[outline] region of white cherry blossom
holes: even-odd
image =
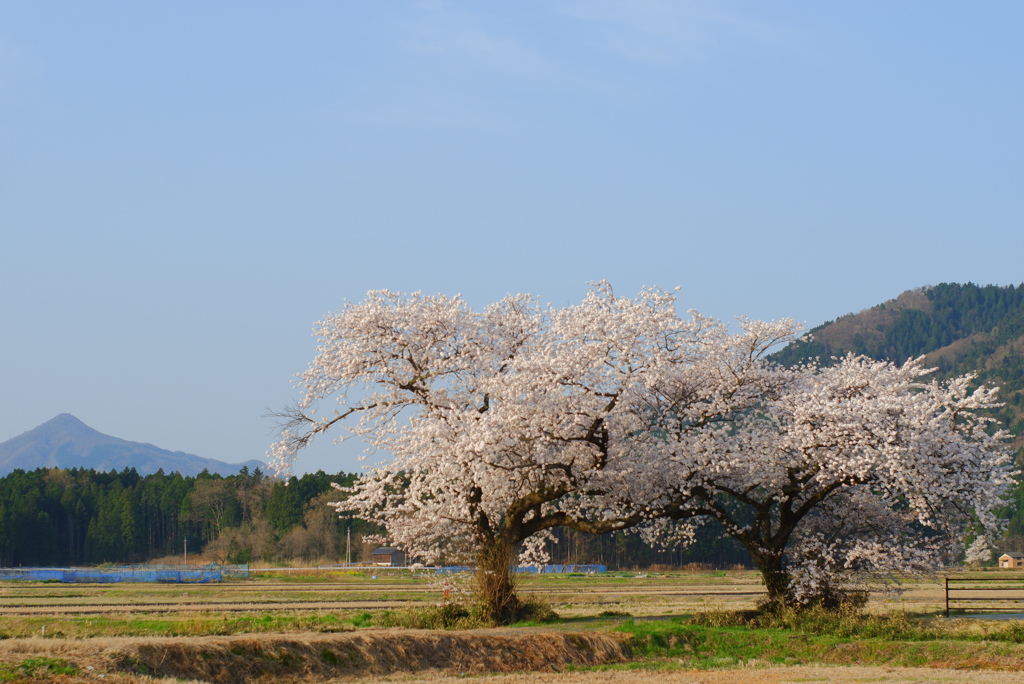
[[[1012,459],[999,432],[989,433],[979,410],[996,406],[994,389],[985,387],[969,392],[970,376],[943,383],[922,381],[929,372],[917,359],[900,366],[849,355],[830,367],[805,366],[788,371],[790,377],[764,396],[756,409],[705,437],[700,452],[674,458],[679,490],[674,501],[659,512],[675,520],[717,519],[729,534],[746,547],[763,574],[772,602],[841,602],[845,589],[862,588],[902,574],[928,572],[960,557],[967,536],[978,536],[971,553],[975,555],[1000,531],[996,513],[1013,481]]]
[[[608,283],[595,283],[581,304],[560,309],[543,306],[530,295],[513,295],[477,313],[459,298],[374,291],[362,303],[349,304],[317,325],[318,354],[301,379],[302,394],[273,453],[276,468],[286,470],[299,449],[326,432],[365,439],[372,449],[388,452],[392,458],[367,472],[339,506],[386,526],[390,541],[427,560],[470,560],[479,568],[480,591],[495,621],[512,620],[519,607],[507,568],[524,543],[560,525],[598,534],[639,523],[657,502],[686,488],[672,478],[675,464],[688,458],[717,433],[716,426],[755,406],[786,374],[763,363],[765,351],[792,338],[798,327],[791,321],[768,323],[741,320],[738,334],[694,311],[684,318],[677,314],[674,295],[650,288],[633,298],[616,297]],[[525,543],[525,551],[535,559],[541,544]]]
[[[695,312],[680,318],[673,293],[648,288],[634,298],[618,297],[604,282],[594,284],[581,304],[554,309],[527,295],[514,295],[476,312],[459,297],[374,291],[362,302],[348,304],[317,325],[318,353],[300,381],[302,399],[291,411],[273,455],[275,468],[287,472],[298,450],[324,434],[360,439],[391,458],[368,471],[337,506],[385,526],[389,541],[424,560],[469,562],[477,566],[478,594],[494,621],[513,620],[520,608],[508,570],[519,551],[536,560],[551,529],[562,526],[597,534],[644,524],[647,532],[675,533],[680,544],[692,537],[692,525],[712,518],[748,549],[764,575],[772,601],[810,602],[840,597],[849,578],[862,582],[932,568],[960,553],[967,535],[990,540],[1000,527],[994,513],[1014,478],[1009,454],[978,412],[996,404],[994,389],[968,390],[971,378],[928,383],[920,360],[899,366],[850,356],[829,367],[781,368],[765,361],[766,352],[798,334],[794,321],[763,322],[740,319],[737,332]]]

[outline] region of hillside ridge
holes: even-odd
[[[166,473],[178,472],[184,475],[195,475],[203,471],[223,475],[235,474],[244,466],[266,468],[265,464],[257,459],[235,464],[183,452],[166,450],[148,443],[134,442],[101,433],[87,425],[70,413],[62,413],[34,428],[0,444],[0,475],[5,475],[16,469],[31,470],[38,468],[85,468],[100,471],[119,471],[133,467],[141,476],[162,470]]]
[[[1000,386],[1000,398],[1006,405],[994,415],[1013,435],[1017,446],[1024,446],[1024,284],[1007,286],[942,283],[906,291],[896,298],[857,313],[852,313],[812,328],[804,338],[789,345],[772,356],[773,360],[784,365],[793,365],[816,358],[825,366],[850,353],[901,364],[912,358],[923,356],[926,364],[936,368],[936,377],[940,379],[971,373],[977,376],[976,382]]]

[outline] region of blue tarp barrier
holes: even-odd
[[[128,566],[105,568],[0,568],[0,580],[43,581],[54,581],[72,583],[161,582],[174,583],[200,583],[221,581],[226,577],[248,578],[249,573],[248,565],[214,565],[205,566]]]
[[[598,564],[553,564],[540,566],[534,565],[513,567],[513,572],[518,573],[541,574],[550,574],[583,573],[587,574],[602,573],[607,571],[607,566]],[[468,566],[450,566],[434,568],[436,573],[443,574],[448,574],[462,572],[473,572],[475,568]]]

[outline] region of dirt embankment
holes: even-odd
[[[936,659],[932,642],[893,644],[886,652],[860,653],[861,645],[839,644],[817,665],[780,667],[754,660],[722,670],[687,671],[684,663],[662,662],[660,667],[683,667],[674,671],[631,670],[572,672],[570,666],[589,666],[630,661],[628,634],[509,630],[462,631],[368,630],[338,634],[290,633],[202,637],[14,638],[0,641],[0,675],[25,675],[14,681],[57,682],[64,684],[125,684],[317,682],[398,682],[408,684],[454,681],[485,684],[783,684],[812,681],[842,683],[871,681],[904,684],[968,682],[975,684],[1024,683],[1024,645],[980,642],[965,644],[949,659]],[[931,667],[898,667],[911,662],[929,662]],[[856,666],[880,658],[890,665]]]
[[[557,674],[548,673],[459,677],[458,679],[439,676],[409,677],[389,677],[372,683],[391,682],[398,684],[438,684],[445,682],[464,684],[805,684],[809,683],[832,684],[1022,684],[1020,673],[994,672],[924,668],[788,666],[704,671],[671,671],[635,670],[593,671]]]
[[[593,665],[626,661],[631,656],[624,635],[540,633],[515,635],[478,632],[410,632],[368,630],[356,633],[332,634],[267,634],[239,636],[179,638],[13,639],[0,642],[0,661],[15,665],[29,658],[47,657],[65,659],[77,668],[83,681],[93,677],[132,674],[230,684],[291,681],[313,682],[348,677],[367,677],[428,671],[459,673],[560,671],[571,665]]]

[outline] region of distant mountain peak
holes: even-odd
[[[88,428],[88,426],[79,419],[70,413],[61,413],[38,426],[34,429],[49,428],[78,428],[83,427]]]
[[[48,431],[89,432],[98,434],[102,434],[92,428],[70,413],[62,413],[36,427],[33,431],[38,430]]]
[[[33,429],[0,444],[0,476],[17,469],[31,470],[42,467],[76,468],[89,468],[99,471],[122,470],[133,467],[142,475],[153,473],[161,469],[166,473],[179,472],[184,475],[195,475],[204,470],[221,475],[235,474],[244,466],[266,468],[265,464],[257,459],[235,464],[176,451],[161,449],[153,445],[129,441],[98,432],[70,413],[61,413]]]

